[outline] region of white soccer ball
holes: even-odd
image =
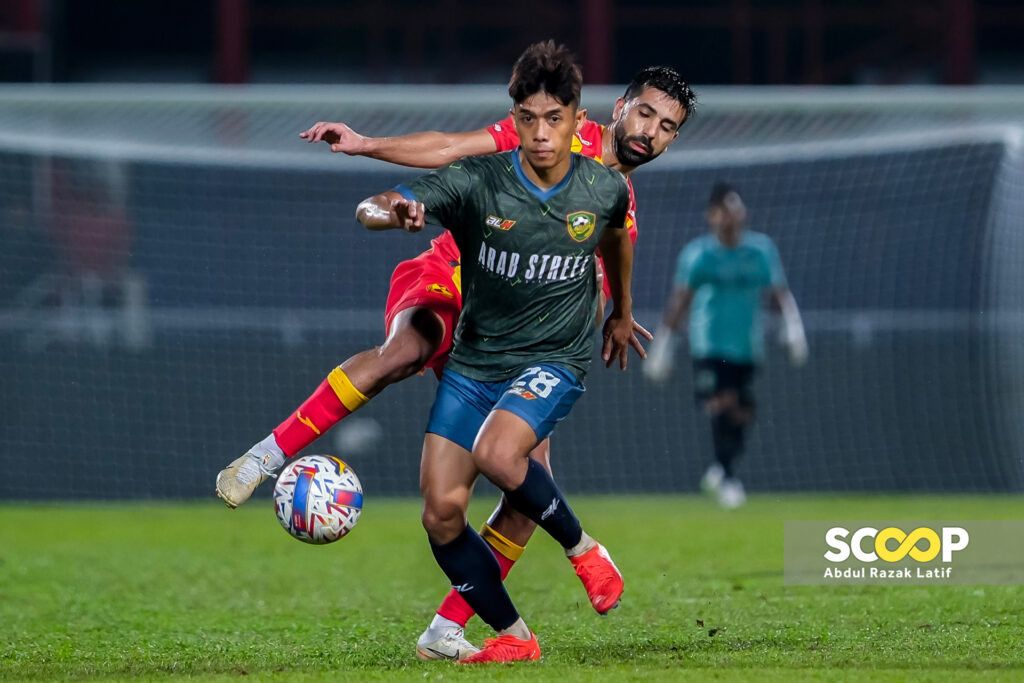
[[[363,488],[354,470],[338,458],[325,455],[313,455],[299,458],[287,464],[279,474],[274,491],[274,504],[277,517],[283,528],[299,540],[313,544],[325,544],[338,540],[350,532],[359,520],[363,501]]]

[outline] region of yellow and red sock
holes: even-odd
[[[340,366],[333,370],[306,401],[302,403],[298,410],[272,431],[278,445],[287,457],[292,457],[319,437],[342,419],[370,400],[354,386]]]
[[[485,524],[480,534],[487,544],[496,558],[501,568],[501,576],[502,582],[506,578],[514,564],[521,556],[526,548],[516,544],[505,537],[491,527]],[[464,627],[475,612],[458,592],[452,589],[442,602],[437,611],[438,615],[455,622]]]

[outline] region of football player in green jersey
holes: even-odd
[[[457,251],[450,233],[444,232],[433,240],[429,252],[396,268],[386,310],[388,341],[381,349],[353,357],[369,359],[389,379],[396,363],[405,363],[408,349],[420,349],[418,360],[405,366],[404,374],[412,374],[426,363],[437,371],[446,363],[459,310],[451,308],[446,292],[456,292],[461,305],[461,282],[458,277],[445,278],[435,272],[457,264]],[[630,178],[633,170],[659,157],[677,137],[680,128],[693,115],[697,97],[676,69],[665,66],[651,66],[638,71],[614,105],[611,122],[606,127],[588,119],[574,136],[572,151],[594,159]],[[456,133],[431,131],[384,137],[365,137],[341,122],[318,122],[299,135],[308,141],[328,143],[332,152],[363,156],[414,167],[433,168],[447,165],[461,158],[511,150],[520,146],[512,115],[485,128]],[[458,592],[451,588],[438,607],[429,625],[417,639],[416,654],[422,659],[460,659],[478,651],[466,638],[464,628],[475,613]],[[500,564],[504,578],[523,554],[536,525],[502,500],[479,530]],[[550,440],[543,440],[530,454],[550,471]],[[632,198],[625,225],[635,243],[638,226],[635,202]],[[423,276],[409,285],[406,273],[412,264]],[[357,388],[368,386],[363,378],[351,377]],[[416,315],[414,306],[429,309],[430,315]],[[604,320],[602,306],[598,314],[598,327]],[[346,372],[354,363],[350,360],[342,365]]]
[[[598,247],[603,254],[613,309],[604,327],[602,357],[608,366],[617,361],[624,370],[630,345],[643,357],[631,312],[632,243],[624,226],[629,195],[623,175],[571,151],[573,135],[584,120],[579,108],[580,72],[566,49],[550,42],[531,45],[515,65],[509,87],[521,147],[511,152],[464,159],[400,187],[364,200],[357,209],[357,218],[370,229],[420,230],[427,220],[441,224],[453,234],[462,254],[463,306],[452,355],[444,371],[427,428],[421,470],[423,521],[436,559],[454,587],[499,635],[463,662],[513,661],[540,657],[538,642],[514,607],[502,583],[500,566],[486,543],[467,522],[466,512],[474,482],[481,472],[503,491],[508,503],[535,522],[563,546],[598,613],[605,613],[618,603],[624,582],[606,550],[585,532],[546,469],[528,456],[531,449],[548,435],[584,390],[582,382],[589,365],[598,288],[593,260]]]
[[[734,460],[743,452],[745,431],[754,419],[755,404],[750,385],[757,366],[765,357],[761,316],[762,292],[767,290],[783,315],[782,340],[787,344],[793,364],[802,364],[807,358],[807,343],[797,304],[787,285],[778,250],[767,234],[745,230],[746,208],[737,191],[726,183],[717,183],[712,190],[706,216],[712,232],[689,242],[680,254],[673,291],[643,373],[650,379],[661,382],[667,378],[672,366],[672,336],[689,310],[690,351],[693,359],[696,396],[711,421],[715,460],[702,478],[702,489],[716,495],[722,507],[735,508],[745,502],[745,490],[733,470]]]

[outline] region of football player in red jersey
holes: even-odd
[[[458,247],[446,230],[431,242],[431,248],[413,259],[400,263],[393,273],[385,311],[387,340],[380,346],[357,353],[335,368],[303,404],[261,441],[219,473],[216,492],[232,509],[248,500],[255,488],[286,461],[389,385],[429,368],[439,375],[449,354],[462,302]],[[663,153],[693,112],[697,100],[691,88],[674,69],[662,66],[640,70],[617,101],[607,127],[585,119],[574,137],[572,149],[626,175],[630,199],[625,223],[632,241],[637,237],[634,193],[628,174]],[[343,123],[319,122],[299,135],[308,142],[327,142],[333,152],[364,156],[417,168],[436,168],[466,157],[516,149],[519,141],[511,116],[486,128],[462,133],[423,132],[394,137],[365,137]],[[417,651],[421,659],[463,658],[477,651],[463,636],[463,628],[474,612],[454,589],[440,605],[433,622],[419,639]],[[502,500],[481,532],[501,565],[503,578],[520,556],[536,525]],[[549,440],[543,440],[530,455],[550,471]]]

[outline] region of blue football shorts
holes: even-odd
[[[427,433],[437,434],[471,451],[478,432],[489,413],[496,409],[506,410],[520,417],[528,423],[535,433],[539,442],[551,434],[556,424],[567,416],[575,402],[585,391],[584,385],[569,371],[557,364],[543,363],[526,369],[514,379],[494,382],[487,382],[472,379],[446,368],[439,384],[426,429]]]

